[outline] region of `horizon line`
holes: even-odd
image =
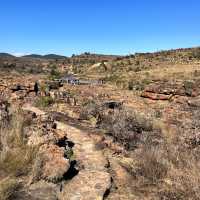
[[[86,51],[79,53],[71,53],[71,55],[66,55],[58,53],[53,52],[43,53],[42,54],[38,53],[27,53],[15,52],[5,51],[1,51],[0,53],[6,53],[16,57],[21,57],[31,55],[36,55],[41,56],[52,55],[50,54],[66,57],[70,57],[74,55],[81,55],[87,53],[99,55],[112,56],[124,56],[133,55],[139,53],[155,53],[165,51],[170,51],[182,49],[191,49],[200,48],[200,44],[199,46],[186,47],[174,48],[159,49],[155,50],[145,51],[135,51],[130,53],[114,54],[106,53],[102,53],[95,51],[94,52]]]

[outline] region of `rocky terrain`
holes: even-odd
[[[0,127],[0,200],[15,200],[98,200],[102,199],[115,200],[184,200],[188,199],[195,200],[200,199],[199,153],[200,149],[200,114],[200,48],[191,48],[123,56],[110,56],[85,53],[78,56],[74,55],[70,58],[60,57],[49,57],[28,56],[19,58],[0,53]],[[70,76],[79,80],[88,80],[84,82],[64,81],[63,77]]]

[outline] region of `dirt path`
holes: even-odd
[[[97,200],[103,199],[106,194],[106,192],[110,189],[111,185],[111,177],[107,170],[108,165],[108,161],[104,156],[101,151],[97,150],[93,141],[86,132],[66,124],[57,121],[57,128],[61,130],[66,131],[68,138],[76,144],[73,149],[75,158],[79,163],[78,164],[82,168],[79,172],[77,176],[76,176],[64,186],[63,191],[61,195],[61,199],[78,200],[78,199],[83,200],[92,200],[99,199]]]
[[[77,164],[80,168],[78,174],[72,178],[72,179],[65,183],[59,197],[60,200],[101,200],[105,199],[110,200],[139,200],[135,197],[132,185],[132,176],[122,167],[121,163],[127,160],[122,156],[113,154],[112,150],[106,149],[97,149],[96,145],[95,134],[96,130],[92,130],[90,127],[86,127],[78,121],[69,117],[65,118],[62,113],[56,113],[57,116],[60,115],[57,120],[57,128],[65,132],[68,139],[74,143],[73,151],[74,153],[74,158],[77,162]],[[23,109],[25,110],[29,110],[36,113],[39,116],[47,114],[39,109],[27,104]]]
[[[57,128],[65,132],[66,132],[67,138],[74,143],[73,151],[75,159],[78,163],[80,169],[78,174],[65,184],[59,197],[60,200],[103,200],[107,194],[111,187],[111,177],[108,171],[109,162],[103,154],[101,150],[96,150],[95,143],[89,135],[89,133],[67,124],[62,122],[57,122]],[[27,110],[34,112],[40,116],[46,113],[30,105],[25,105],[22,109]]]

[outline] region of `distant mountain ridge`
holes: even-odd
[[[16,56],[6,53],[0,53],[0,57],[12,57],[12,58]]]
[[[31,54],[22,56],[20,57],[24,58],[35,58],[42,59],[44,57],[42,55],[36,54]]]
[[[44,55],[36,54],[32,54],[21,56],[21,57],[13,55],[8,53],[0,52],[0,58],[14,58],[12,59],[18,58],[37,59],[56,60],[69,60],[74,62],[72,63],[80,62],[78,63],[84,62],[91,61],[91,63],[106,61],[119,60],[123,59],[127,59],[131,57],[138,56],[148,56],[146,57],[154,56],[158,56],[174,54],[179,53],[186,53],[199,54],[200,48],[200,46],[196,46],[198,47],[184,48],[172,49],[168,50],[164,50],[152,52],[146,52],[142,53],[142,52],[139,53],[135,52],[134,54],[124,55],[115,55],[103,54],[93,53],[87,52],[79,54],[72,54],[72,56],[70,57],[65,56],[56,54],[48,54]]]
[[[66,59],[67,57],[55,54],[40,55],[38,54],[32,54],[23,56],[21,57],[25,58],[30,58],[45,59]]]
[[[53,60],[58,59],[66,59],[67,57],[65,56],[54,54],[41,55],[37,54],[32,54],[28,55],[25,55],[18,58],[24,58],[39,59],[55,59]],[[3,57],[6,58],[10,58],[8,57],[12,58],[16,58],[17,57],[13,55],[8,53],[2,53],[4,52],[0,53],[0,57],[3,58]]]

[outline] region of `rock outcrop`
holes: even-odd
[[[33,168],[33,175],[31,178],[30,183],[34,183],[40,180],[44,180],[55,183],[61,180],[64,181],[58,199],[63,200],[75,200],[73,199],[87,200],[104,199],[104,197],[109,191],[111,187],[111,177],[108,172],[109,162],[104,156],[102,151],[97,149],[94,142],[87,132],[81,130],[72,126],[60,122],[56,122],[56,126],[54,126],[54,121],[49,119],[47,114],[27,104],[24,109],[27,111],[34,112],[37,118],[33,120],[39,120],[40,123],[37,122],[38,128],[41,130],[38,136],[33,127],[35,134],[31,139],[32,132],[29,137],[32,145],[33,141],[40,145],[39,153]],[[73,148],[73,156],[76,160],[70,160],[69,158],[71,153],[69,153],[70,148]],[[33,138],[39,138],[34,140]],[[68,148],[65,147],[67,144]]]
[[[99,200],[104,199],[104,197],[111,187],[111,177],[108,172],[107,168],[109,164],[107,160],[102,153],[102,151],[96,149],[95,145],[93,141],[86,132],[84,132],[74,127],[58,122],[57,125],[59,129],[68,131],[68,136],[70,140],[72,140],[75,144],[74,149],[73,147],[75,157],[78,163],[79,171],[78,175],[73,178],[70,182],[65,185],[61,194],[60,197],[61,200],[72,200],[76,199],[83,200]]]
[[[173,95],[171,94],[172,95],[159,94],[151,92],[144,91],[141,95],[141,97],[148,98],[152,100],[170,100],[171,99]]]
[[[58,190],[55,184],[50,183],[43,181],[39,181],[39,182],[32,184],[29,188],[25,188],[24,190],[18,192],[15,198],[15,199],[26,200],[58,200],[58,194],[57,190]]]
[[[188,100],[188,105],[193,107],[200,108],[200,96],[193,98]]]
[[[34,170],[39,170],[40,179],[55,183],[63,178],[63,175],[68,171],[70,167],[70,163],[69,159],[65,158],[65,153],[64,149],[52,144],[48,145],[46,144],[41,146],[39,152],[38,157],[36,160],[35,167],[38,167],[39,164],[39,169],[34,168],[36,169]],[[33,178],[37,178],[39,177],[35,177]]]
[[[178,96],[195,97],[199,95],[200,95],[200,90],[199,88],[200,84],[198,80],[196,82],[192,81],[188,81],[180,82],[179,81],[173,82],[156,82],[148,85],[144,90],[141,95],[141,97],[148,98],[154,100],[169,100],[174,96]]]
[[[23,108],[24,111],[28,113],[30,117],[33,117],[31,125],[26,128],[26,134],[28,142],[28,145],[33,146],[38,146],[39,150],[35,162],[33,169],[33,174],[31,178],[30,182],[34,182],[40,180],[45,180],[49,182],[53,182],[54,183],[62,179],[64,175],[68,171],[70,167],[70,163],[69,158],[66,157],[66,153],[65,149],[68,148],[67,143],[64,142],[67,140],[66,134],[67,133],[57,129],[55,121],[47,114],[34,107],[32,107],[29,105],[25,105]],[[62,140],[65,145],[61,147],[59,144]]]

